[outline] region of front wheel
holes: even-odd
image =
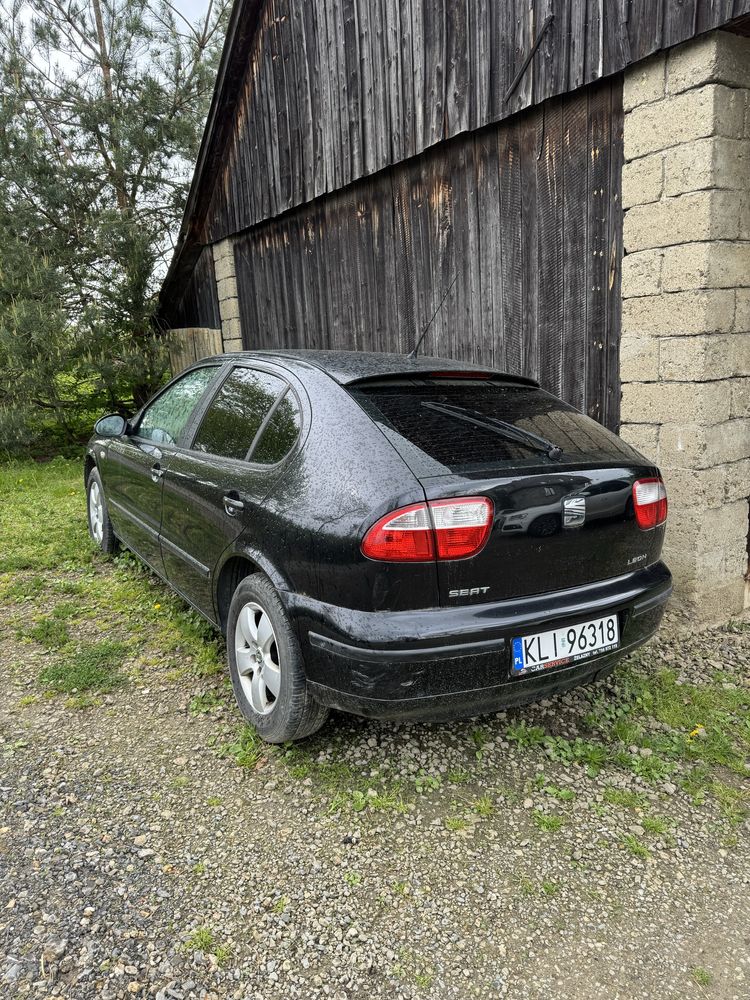
[[[118,543],[108,513],[101,478],[98,471],[95,467],[90,473],[87,482],[87,504],[88,526],[89,532],[92,539],[105,554],[112,554],[117,551]]]
[[[230,674],[237,703],[243,715],[255,728],[261,738],[270,743],[280,743],[301,739],[317,731],[326,721],[328,710],[313,699],[308,689],[300,646],[278,595],[268,579],[258,573],[244,579],[237,587],[230,606],[227,627],[227,649]]]

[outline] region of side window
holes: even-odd
[[[158,444],[167,444],[174,445],[187,424],[195,406],[201,398],[207,386],[216,375],[218,370],[217,366],[208,366],[190,372],[166,390],[151,404],[145,410],[140,420],[137,431],[138,436]]]
[[[282,379],[261,371],[238,367],[232,371],[209,406],[198,429],[193,446],[195,450],[235,459],[244,460],[263,421],[281,392],[287,387]]]
[[[289,390],[274,411],[264,431],[251,456],[253,462],[268,464],[274,464],[282,460],[294,444],[299,434],[300,426],[299,407],[294,393]]]

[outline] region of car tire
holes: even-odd
[[[114,532],[108,513],[103,486],[100,475],[97,469],[93,468],[88,477],[86,487],[88,528],[90,536],[97,546],[106,554],[113,554],[118,550],[119,544]]]
[[[240,711],[265,742],[282,743],[301,739],[317,731],[325,722],[329,710],[315,701],[308,687],[300,646],[289,619],[276,591],[268,579],[261,574],[254,574],[242,580],[232,598],[227,621],[227,654],[232,685]]]

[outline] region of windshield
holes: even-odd
[[[596,422],[555,397],[538,388],[495,380],[432,378],[387,379],[356,384],[349,390],[377,423],[418,476],[444,475],[450,473],[482,472],[491,468],[558,464],[562,461],[593,461],[632,460],[638,456],[631,448]]]

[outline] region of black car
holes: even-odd
[[[280,350],[233,354],[206,359],[179,374],[129,422],[114,414],[98,421],[84,460],[90,532],[105,552],[125,544],[227,636],[229,669],[240,710],[268,742],[298,739],[320,728],[330,707],[369,717],[436,720],[474,715],[523,702],[607,675],[621,657],[654,634],[671,590],[671,574],[660,559],[667,511],[666,493],[658,469],[616,436],[530,380],[444,359],[369,353]]]

